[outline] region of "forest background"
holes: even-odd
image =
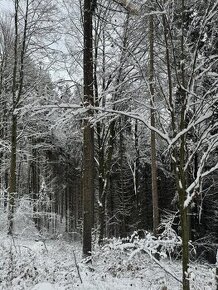
[[[190,240],[195,248],[195,258],[206,258],[215,264],[218,234],[217,209],[218,130],[217,64],[218,56],[217,27],[217,1],[116,1],[100,0],[96,2],[63,0],[58,4],[51,0],[23,1],[10,1],[10,4],[0,19],[0,91],[1,113],[0,127],[1,205],[1,229],[13,235],[21,231],[15,216],[23,206],[29,208],[28,212],[23,212],[29,223],[33,222],[40,235],[50,235],[54,237],[65,235],[75,240],[82,238],[84,255],[91,255],[92,243],[96,239],[101,246],[109,239],[115,237],[127,238],[135,231],[144,239],[147,231],[152,231],[155,239],[164,239],[167,228],[169,240],[172,234],[181,237],[180,247],[183,269],[183,289],[189,289],[189,278]],[[3,0],[1,6],[6,7]]]

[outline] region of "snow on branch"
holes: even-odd
[[[204,153],[201,159],[201,161],[199,167],[197,171],[197,175],[195,179],[186,190],[187,194],[187,197],[184,203],[184,205],[185,209],[189,205],[196,193],[196,188],[198,188],[202,179],[217,170],[218,170],[218,163],[217,163],[209,169],[205,171],[202,170],[205,168],[205,165],[208,160],[209,156],[218,146],[218,141],[216,138],[215,141],[210,143],[207,149]]]
[[[139,14],[139,10],[136,6],[135,4],[131,3],[131,0],[115,0],[113,1],[119,4],[127,10],[130,14],[137,15]]]
[[[131,0],[114,0],[115,3],[116,1],[116,3],[121,5],[126,10],[131,14],[134,15],[139,15],[139,11],[140,11],[139,7],[138,7],[134,4],[133,4]],[[166,11],[153,11],[149,13],[143,13],[143,16],[155,15],[166,14]]]
[[[62,104],[56,104],[40,106],[31,107],[32,115],[46,112],[47,111],[53,109],[67,109],[72,110],[74,115],[76,114],[80,114],[80,115],[84,114],[88,111],[92,110],[95,112],[99,111],[105,114],[101,115],[100,118],[108,117],[108,115],[120,115],[135,119],[143,123],[149,130],[153,131],[169,144],[171,144],[171,141],[167,132],[163,132],[161,131],[157,128],[150,125],[140,114],[132,112],[126,112],[112,109],[108,109],[104,107],[94,107],[90,105],[90,106],[85,107],[81,105],[65,103],[60,103]],[[91,122],[95,123],[96,119],[96,116],[94,116],[92,121]],[[21,107],[23,108],[19,108],[19,110],[24,110],[25,107]],[[30,109],[29,105],[27,109]]]
[[[213,112],[208,112],[207,114],[203,115],[196,120],[195,122],[191,122],[186,128],[181,131],[173,138],[169,144],[168,150],[184,135],[188,133],[191,129],[196,127],[198,125],[205,121],[213,116]]]
[[[212,140],[216,138],[216,136],[209,137],[211,133],[212,130],[210,126],[209,128],[205,128],[207,129],[202,133],[200,137],[199,136],[196,144],[195,142],[195,144],[192,149],[193,149],[192,153],[190,153],[189,157],[188,157],[184,168],[186,172],[187,171],[189,166],[193,160],[194,157],[199,150],[199,148],[205,146],[203,145],[208,144],[208,140]]]
[[[167,133],[164,133],[155,127],[151,126],[145,119],[138,114],[136,113],[131,112],[127,112],[111,109],[104,108],[100,107],[93,107],[93,110],[99,111],[116,114],[118,115],[122,115],[127,117],[132,118],[141,122],[150,130],[153,131],[169,144],[171,143],[171,141]],[[90,106],[89,109],[91,109]]]

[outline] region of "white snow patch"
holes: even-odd
[[[58,285],[53,284],[46,282],[41,282],[43,283],[39,283],[34,286],[31,290],[64,290],[64,288]]]
[[[179,188],[182,189],[183,188],[181,180],[179,180]]]

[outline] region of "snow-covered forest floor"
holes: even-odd
[[[10,238],[1,233],[0,244],[0,289],[16,290],[25,289],[37,290],[74,289],[106,290],[137,289],[163,289],[174,290],[181,289],[181,283],[175,279],[181,279],[181,268],[179,259],[176,261],[167,257],[161,258],[159,262],[146,252],[148,248],[148,244],[146,240],[135,240],[131,243],[124,243],[120,240],[112,240],[100,248],[99,246],[94,247],[92,263],[84,261],[81,256],[81,242],[67,241],[61,238],[55,240],[49,239],[36,241],[31,235],[25,235],[25,237],[17,236]],[[204,290],[215,289],[215,269],[213,265],[209,265],[193,263],[190,270],[191,289]]]

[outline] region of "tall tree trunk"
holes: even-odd
[[[97,126],[98,139],[99,147],[99,221],[100,225],[99,236],[99,244],[102,244],[105,230],[105,220],[106,202],[108,197],[107,192],[110,175],[113,153],[114,153],[115,129],[116,121],[113,119],[109,126],[108,132],[103,131],[104,135],[101,132],[100,122]],[[123,43],[120,60],[120,66],[117,73],[116,85],[117,89],[115,90],[114,97],[115,102],[119,98],[120,94],[119,89],[119,85],[121,81],[123,69],[123,66],[125,62],[127,43],[128,39],[129,19],[129,15],[128,13],[125,23],[124,35],[123,39]],[[107,133],[109,133],[108,148],[105,153],[105,143],[103,146]],[[105,72],[105,51],[103,49],[103,72]],[[103,75],[103,89],[106,90],[105,83],[105,73]],[[105,106],[105,97],[103,97],[102,106]],[[103,38],[105,42],[105,36],[103,32]],[[96,100],[98,100],[98,96],[96,94]],[[116,105],[113,105],[114,110]],[[95,86],[97,83],[95,79]],[[95,71],[96,73],[96,66]]]
[[[186,198],[186,192],[187,178],[185,170],[186,152],[186,136],[187,135],[183,134],[180,139],[180,144],[177,155],[177,162],[175,175],[177,180],[177,188],[179,196],[179,203],[181,222],[182,249],[182,260],[183,282],[183,290],[190,290],[190,283],[188,278],[189,260],[189,234],[190,230],[189,228],[188,211],[188,207],[185,207],[184,203]],[[180,51],[181,51],[179,68],[180,74],[180,78],[179,97],[181,106],[180,110],[179,131],[181,132],[185,129],[186,125],[186,121],[185,120],[186,116],[187,102],[187,94],[184,88],[186,87],[185,57],[184,37],[185,13],[185,0],[181,0],[181,30]]]
[[[101,178],[99,185],[99,196],[100,200],[99,211],[99,220],[100,224],[99,239],[99,244],[102,244],[104,236],[105,228],[105,213],[106,207],[107,191],[110,178],[111,170],[112,159],[114,150],[115,134],[115,122],[114,120],[110,123],[109,128],[109,132],[108,151],[105,158],[104,156],[101,157],[104,157],[101,164],[103,167],[101,171],[104,175],[103,174],[103,179]],[[104,150],[104,148],[101,149]]]
[[[33,148],[32,151],[32,159],[30,165],[30,176],[31,174],[30,182],[31,184],[30,191],[32,195],[33,203],[33,220],[37,229],[40,231],[39,225],[39,221],[38,212],[37,202],[39,195],[39,187],[40,189],[39,181],[38,163],[37,152],[36,148],[33,147],[37,144],[35,144],[34,140],[32,140],[32,144],[31,144]]]
[[[10,167],[9,186],[9,202],[8,225],[8,234],[11,235],[12,235],[14,226],[14,209],[15,203],[16,183],[16,161],[17,141],[17,119],[16,115],[13,115],[12,118],[11,138],[11,148],[10,163]]]
[[[19,43],[18,26],[19,0],[15,0],[15,11],[14,20],[15,30],[14,53],[13,80],[12,89],[12,110],[11,133],[11,149],[10,164],[9,187],[9,202],[8,223],[9,221],[8,228],[8,234],[12,236],[13,230],[14,209],[15,203],[16,181],[16,162],[17,140],[17,114],[15,111],[18,107],[22,95],[24,78],[24,63],[26,48],[27,26],[28,15],[29,9],[29,0],[26,0],[26,7],[24,19],[24,23],[22,43],[20,52],[19,56]],[[18,63],[19,65],[19,75],[18,72]]]
[[[138,129],[138,120],[135,120],[135,125],[134,136],[136,156],[135,160],[134,169],[134,184],[136,200],[136,209],[138,213],[139,207],[139,194],[138,190],[139,186],[139,174],[140,156],[139,142]]]
[[[124,119],[120,118],[120,123],[119,146],[119,155],[120,161],[119,159],[120,178],[120,188],[121,194],[120,192],[121,208],[122,208],[121,213],[121,219],[120,223],[121,227],[120,234],[121,238],[125,238],[127,234],[126,227],[126,217],[125,219],[126,211],[125,190],[124,177],[124,149],[125,151],[124,144],[124,139],[122,127],[123,125],[123,120]]]
[[[158,235],[159,217],[158,198],[157,177],[157,171],[156,150],[156,139],[155,132],[151,130],[151,163],[152,185],[152,194],[153,216],[153,229],[154,235]],[[149,52],[150,56],[149,75],[149,84],[150,94],[151,102],[150,100],[151,108],[151,126],[155,127],[155,119],[154,98],[155,94],[154,87],[154,24],[153,15],[149,15],[149,46],[150,44]]]
[[[172,42],[172,35],[170,35],[170,29],[168,26],[167,20],[165,15],[162,16],[164,29],[164,36],[166,48],[166,56],[167,70],[168,80],[169,102],[169,108],[171,116],[171,121],[173,133],[173,138],[176,134],[177,127],[180,133],[185,129],[185,115],[187,104],[187,97],[186,93],[184,89],[186,85],[185,59],[184,36],[185,10],[185,1],[183,0],[179,3],[179,13],[181,16],[180,23],[181,21],[180,45],[179,70],[177,70],[176,65],[177,62],[174,55],[174,59],[177,79],[179,90],[179,107],[178,109],[180,113],[178,114],[176,109],[173,103],[172,78],[170,56],[170,49],[168,39],[170,36]],[[184,203],[186,198],[186,188],[187,178],[186,173],[184,168],[186,159],[186,136],[182,134],[180,141],[179,148],[174,148],[172,153],[173,159],[173,168],[176,180],[176,184],[177,190],[179,197],[179,205],[181,225],[182,249],[182,261],[183,283],[183,290],[189,290],[190,286],[188,278],[189,256],[189,236],[190,228],[188,216],[188,209],[184,207]],[[177,120],[178,120],[178,127],[176,124]]]
[[[216,259],[216,270],[215,274],[216,286],[216,290],[218,290],[218,250],[217,248]]]
[[[0,98],[2,103],[2,107],[3,115],[1,115],[0,130],[0,138],[4,140],[8,140],[8,130],[9,132],[8,123],[8,106],[7,101],[3,101],[4,96],[2,96],[3,90],[4,71],[6,67],[7,60],[7,56],[6,53],[3,53],[1,62],[0,75]],[[7,210],[8,198],[8,169],[4,167],[4,172],[3,170],[2,174],[0,182],[1,188],[4,188],[4,208],[5,212]],[[0,166],[5,163],[5,161],[7,158],[7,152],[2,151],[4,152],[0,152]]]
[[[17,140],[17,116],[13,113],[16,108],[16,102],[17,82],[17,78],[18,56],[18,11],[19,1],[17,0],[15,2],[15,14],[14,19],[15,31],[14,52],[14,61],[13,74],[12,95],[13,109],[12,113],[11,124],[11,147],[10,164],[9,185],[9,192],[8,225],[8,234],[12,236],[14,224],[14,206],[15,202],[16,182],[16,162]]]
[[[89,118],[92,112],[88,112],[87,118],[83,122],[84,129],[83,134],[83,255],[87,256],[91,254],[92,244],[92,239],[91,235],[93,223],[93,216],[94,208],[93,210],[94,194],[94,131],[89,121]],[[84,106],[93,105],[93,48],[92,21],[92,11],[93,13],[92,1],[88,0],[84,0],[84,68]]]
[[[98,243],[101,244],[103,243],[104,234],[105,230],[105,208],[107,185],[107,178],[105,172],[105,156],[104,149],[105,151],[104,145],[105,131],[105,126],[102,122],[98,122],[96,128],[97,133],[98,155],[98,194],[99,198],[98,203],[98,208],[99,230],[99,238]],[[100,104],[98,90],[97,68],[98,54],[99,40],[98,29],[99,28],[95,27],[95,37],[94,44],[95,42],[94,51],[94,62],[93,64],[94,76],[93,75],[94,84],[95,106],[99,107]],[[104,52],[103,53],[103,71],[105,70],[105,59]],[[103,89],[104,91],[105,89],[105,77],[103,72]],[[104,100],[103,103],[105,102]],[[104,51],[104,47],[103,50]]]

